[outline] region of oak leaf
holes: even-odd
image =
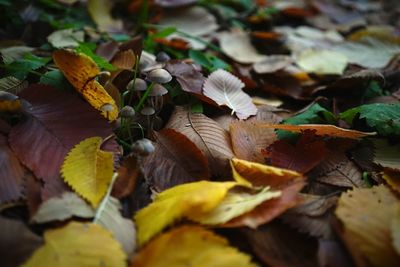
[[[235,76],[228,72],[222,69],[218,69],[210,74],[205,82],[203,86],[203,91],[204,95],[210,98],[215,101],[219,106],[223,105],[227,106],[232,110],[232,114],[236,112],[236,116],[240,119],[247,119],[249,116],[257,114],[257,107],[253,103],[249,95],[248,95],[241,90],[244,86],[243,82]]]
[[[92,206],[96,207],[106,192],[113,175],[113,168],[114,162],[112,153],[100,149],[102,141],[102,137],[91,137],[82,141],[73,148],[66,157],[62,166],[61,173],[64,179],[77,193],[90,202]]]
[[[257,265],[251,262],[251,257],[245,254],[240,252],[235,248],[231,247],[226,239],[217,235],[210,231],[197,226],[183,226],[172,230],[154,239],[133,258],[131,266],[144,267],[172,266],[177,267],[183,267],[187,266],[196,267],[210,266],[217,267],[229,267],[233,266],[250,267],[256,267]]]
[[[64,49],[53,52],[53,59],[55,63],[63,73],[68,80],[83,97],[95,108],[100,111],[104,117],[113,122],[118,116],[118,109],[113,98],[108,94],[100,83],[94,79],[100,72],[100,70],[94,61],[87,55]]]
[[[82,223],[72,222],[61,228],[46,231],[44,235],[45,244],[36,251],[23,266],[28,267],[41,266],[45,267],[62,266],[86,266],[94,267],[99,265],[121,267],[126,265],[126,256],[123,252],[121,247],[118,242],[113,239],[111,233],[99,225],[90,223]]]

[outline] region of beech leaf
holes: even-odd
[[[219,106],[223,105],[227,106],[232,109],[232,113],[236,113],[236,116],[240,119],[247,119],[249,116],[257,114],[257,109],[248,95],[242,91],[244,84],[235,76],[224,70],[220,69],[210,74],[204,84],[203,89],[203,94],[215,101]]]
[[[113,175],[113,164],[114,166],[113,155],[111,152],[100,150],[100,146],[102,142],[102,137],[92,137],[84,140],[78,144],[69,152],[64,161],[61,171],[61,173],[65,181],[80,195],[89,201],[92,206],[96,207],[106,192]]]

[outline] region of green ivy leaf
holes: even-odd
[[[355,120],[364,119],[369,127],[374,128],[379,134],[383,136],[394,135],[400,135],[400,104],[388,104],[376,103],[374,104],[363,105],[348,110],[340,114],[340,118],[350,124],[354,124]]]

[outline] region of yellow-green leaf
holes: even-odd
[[[238,184],[235,182],[219,182],[201,181],[199,182],[189,183],[176,186],[160,193],[151,204],[141,210],[135,215],[135,219],[138,233],[138,241],[139,245],[142,245],[173,222],[181,218],[190,216],[199,213],[204,213],[212,210],[224,199],[229,189]]]
[[[209,224],[213,225],[225,223],[232,219],[252,210],[263,202],[273,198],[280,197],[282,192],[278,191],[271,191],[269,187],[266,187],[254,194],[248,190],[237,189],[231,189],[221,203],[214,209],[209,212],[205,213],[194,214],[189,217],[190,219],[203,224]]]
[[[113,154],[110,152],[100,150],[100,146],[102,142],[102,137],[92,137],[84,140],[74,147],[65,158],[61,171],[63,178],[77,193],[90,202],[92,206],[96,207],[106,192],[113,175]]]
[[[152,241],[134,257],[131,266],[140,267],[156,267],[163,266],[184,267],[188,266],[195,267],[202,267],[206,266],[219,267],[230,267],[234,266],[247,267],[256,267],[257,265],[251,262],[251,257],[239,251],[235,248],[231,247],[226,239],[216,235],[212,232],[199,227],[191,226],[182,226],[162,235]]]
[[[109,267],[121,267],[126,266],[126,256],[123,252],[119,243],[113,239],[111,233],[106,230],[101,226],[96,224],[72,222],[64,227],[59,229],[49,230],[44,234],[45,244],[36,251],[22,267],[70,267],[75,266],[96,267],[100,266]]]

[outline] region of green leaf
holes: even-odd
[[[110,71],[116,70],[116,68],[104,58],[95,54],[94,51],[96,48],[96,44],[93,43],[79,42],[79,45],[75,50],[78,52],[85,54],[93,59],[100,68],[103,69]]]
[[[32,54],[26,54],[23,59],[18,60],[13,62],[10,64],[4,66],[7,75],[12,76],[20,80],[24,80],[27,77],[28,73],[32,71],[40,68],[46,65],[50,60],[50,58],[44,58],[38,57]]]
[[[358,107],[350,109],[340,114],[340,118],[350,124],[354,124],[354,121],[360,119],[365,119],[368,126],[374,128],[379,134],[383,136],[392,135],[400,135],[400,104],[388,104],[376,103],[374,104],[362,105]]]
[[[303,112],[297,115],[290,118],[284,120],[282,124],[290,124],[294,125],[305,124],[321,124],[325,123],[332,124],[336,122],[335,116],[329,111],[322,107],[318,104],[314,104]],[[297,135],[286,131],[282,130],[278,130],[277,133],[279,139],[291,138]]]
[[[363,95],[363,98],[368,100],[369,99],[380,96],[383,96],[384,94],[384,93],[379,83],[380,82],[375,81],[371,81],[368,85]]]
[[[45,73],[40,79],[40,83],[43,84],[50,85],[56,88],[68,89],[72,88],[70,84],[66,79],[62,73],[58,70],[53,70]]]
[[[225,62],[217,57],[214,56],[197,50],[190,50],[189,53],[189,57],[193,59],[196,63],[200,65],[206,69],[210,72],[212,72],[218,69],[223,69],[228,70],[231,68],[230,65]]]

